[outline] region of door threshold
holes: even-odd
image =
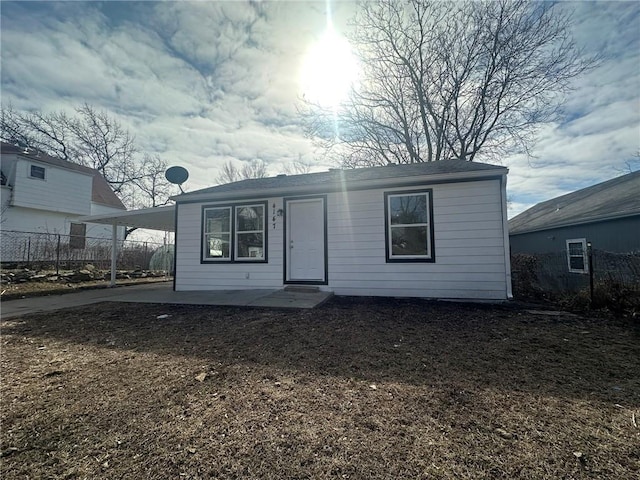
[[[284,287],[285,292],[286,291],[298,292],[307,293],[313,293],[320,292],[320,288],[316,286],[302,285],[288,285]]]

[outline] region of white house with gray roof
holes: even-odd
[[[246,180],[187,193],[175,197],[176,239],[175,289],[179,291],[209,290],[271,289],[294,285],[312,286],[341,295],[416,297],[458,299],[504,300],[511,297],[511,288],[506,207],[506,167],[454,160],[420,164],[397,165]]]
[[[81,216],[113,213],[125,211],[125,207],[104,178],[97,170],[73,163],[35,151],[2,142],[1,147],[1,183],[0,187],[1,199],[1,227],[3,231],[35,232],[67,235],[71,234],[75,237],[93,237],[109,239],[112,235],[112,228],[101,224],[86,224],[79,220]],[[124,228],[120,226],[119,237],[123,238]]]

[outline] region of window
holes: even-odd
[[[45,168],[40,166],[35,165],[31,165],[30,168],[30,177],[44,180],[45,178]]]
[[[266,203],[255,204],[213,207],[203,207],[203,262],[214,261],[237,261],[262,262],[266,261]]]
[[[226,207],[224,208],[212,208],[204,210],[204,259],[230,259],[231,221],[231,217],[232,207]]]
[[[568,268],[570,273],[588,273],[587,246],[586,239],[569,239],[571,240],[566,240]]]
[[[260,260],[264,259],[264,236],[265,224],[264,205],[253,205],[251,206],[236,207],[236,244],[236,259],[253,259]]]
[[[433,241],[432,208],[432,190],[425,191],[393,193],[385,193],[386,241],[386,257],[388,262],[435,262]]]
[[[80,223],[71,223],[70,228],[69,247],[72,249],[84,249],[86,245],[86,224]]]

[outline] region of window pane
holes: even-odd
[[[263,230],[263,225],[264,207],[260,206],[253,206],[249,207],[241,207],[237,209],[237,225],[238,231],[248,231]]]
[[[259,259],[264,258],[264,248],[263,239],[264,237],[262,233],[239,233],[237,236],[237,258],[246,258]]]
[[[230,258],[230,251],[229,247],[230,243],[230,234],[221,234],[217,235],[206,235],[205,258]]]
[[[569,258],[570,268],[573,270],[585,270],[584,259],[582,256],[572,256]]]
[[[215,233],[230,232],[230,209],[226,208],[222,209],[216,209],[206,210],[205,231],[205,233]]]
[[[426,195],[415,195],[397,196],[389,197],[389,204],[391,220],[391,225],[398,224],[428,223],[428,216]]]
[[[418,227],[391,227],[392,243],[392,255],[420,255],[425,256],[429,254],[428,249],[428,226],[420,226]]]
[[[582,256],[583,254],[583,244],[581,243],[569,243],[569,255],[573,255]]]
[[[33,165],[31,165],[30,170],[30,176],[34,178],[43,179],[45,179],[45,169],[46,168]]]

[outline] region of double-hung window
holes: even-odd
[[[204,245],[203,260],[229,260],[231,257],[231,223],[232,207],[220,207],[218,208],[208,208],[204,210]]]
[[[566,240],[568,268],[570,273],[588,273],[587,246],[586,239],[570,239]]]
[[[239,261],[266,261],[266,203],[253,204],[203,207],[203,262],[226,261],[230,262]]]
[[[386,258],[388,262],[435,262],[433,235],[432,190],[417,191],[393,193],[389,192],[385,193],[386,241]]]

